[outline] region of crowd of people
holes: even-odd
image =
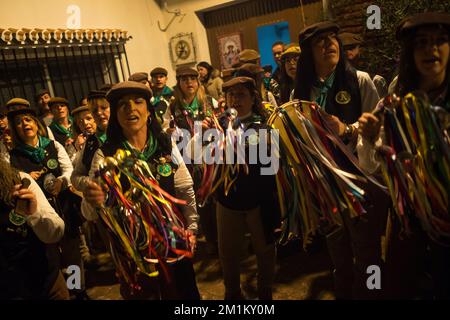
[[[127,214],[111,201],[111,190],[106,190],[98,178],[104,159],[122,150],[148,164],[160,186],[167,194],[185,203],[177,205],[184,228],[181,232],[195,255],[199,233],[205,236],[208,254],[218,256],[222,269],[226,300],[240,300],[245,298],[240,282],[240,265],[246,234],[250,234],[251,246],[257,258],[257,293],[260,300],[272,300],[279,230],[284,223],[279,208],[275,175],[261,175],[261,163],[251,164],[235,176],[231,188],[221,183],[206,200],[197,197],[205,181],[205,164],[186,163],[172,138],[181,128],[195,136],[196,122],[204,129],[222,126],[221,130],[230,130],[225,121],[234,114],[242,130],[272,129],[267,122],[272,113],[286,103],[297,99],[315,102],[321,108],[325,123],[357,158],[360,166],[374,177],[380,177],[380,160],[376,156],[376,147],[386,142],[383,121],[374,111],[379,102],[394,94],[401,97],[412,91],[423,91],[433,105],[439,106],[447,112],[447,130],[450,107],[450,14],[422,13],[399,21],[397,36],[401,49],[399,69],[391,85],[382,77],[359,70],[359,55],[364,45],[360,35],[340,32],[337,23],[325,21],[308,26],[300,32],[298,43],[273,43],[272,54],[278,68],[260,65],[260,53],[251,49],[241,50],[232,76],[222,80],[219,71],[207,62],[199,62],[196,67],[183,66],[176,69],[176,85],[172,88],[167,85],[169,72],[159,65],[150,71],[133,73],[127,81],[105,85],[91,92],[79,106],[73,106],[63,97],[51,97],[49,90],[39,91],[34,104],[20,97],[11,98],[0,110],[0,200],[2,208],[0,223],[0,299],[87,299],[85,280],[86,266],[99,264],[93,252],[99,245],[115,265],[123,299],[172,299],[197,300],[201,298],[191,257],[187,256],[171,264],[155,263],[159,276],[149,277],[138,266],[106,220],[101,218],[106,203],[115,209],[114,214]],[[392,200],[370,181],[357,183],[366,192],[365,213],[355,218],[346,211],[340,212],[342,222],[311,234],[300,234],[306,251],[319,238],[324,240],[333,265],[334,293],[337,299],[383,299],[450,298],[450,243],[439,242],[429,236],[411,209],[410,234],[402,234],[399,220],[391,214]],[[382,290],[371,290],[367,286],[367,266],[379,265],[386,280]],[[74,265],[81,269],[81,287],[68,289],[64,278],[67,268]],[[336,151],[341,170],[353,173],[354,168]],[[122,194],[132,194],[135,187],[121,178]],[[423,281],[431,283],[430,293],[424,294]],[[382,239],[386,240],[389,227],[387,251],[382,249]],[[448,177],[436,177],[448,187]]]

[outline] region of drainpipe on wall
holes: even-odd
[[[332,20],[334,19],[331,6],[331,1],[329,0],[322,0],[323,9],[324,19],[327,20]]]

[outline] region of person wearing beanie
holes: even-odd
[[[204,87],[207,94],[217,100],[223,99],[223,95],[222,88],[223,80],[221,79],[219,70],[213,68],[209,63],[203,61],[197,64],[197,69],[199,73],[201,82]]]
[[[167,85],[168,75],[168,71],[161,67],[155,67],[151,72],[151,87],[153,94],[151,101],[153,107],[156,115],[161,124],[163,123],[163,117],[168,107],[173,96],[173,90]]]
[[[132,154],[148,164],[150,169],[160,185],[172,196],[188,202],[179,208],[186,222],[184,231],[188,236],[192,250],[195,250],[198,218],[192,179],[177,148],[173,146],[170,137],[162,131],[150,104],[152,94],[150,89],[141,83],[127,81],[116,84],[107,94],[107,99],[110,103],[111,115],[107,130],[107,141],[96,151],[89,174],[90,179],[84,191],[84,200],[87,210],[83,212],[87,220],[95,220],[99,218],[96,210],[105,204],[106,196],[104,191],[96,181],[95,175],[103,158],[113,156],[118,149],[126,149]],[[161,275],[157,277],[149,277],[139,270],[120,245],[111,242],[110,246],[114,249],[114,255],[121,286],[121,294],[126,299],[156,299],[199,300],[200,296],[196,283],[192,260],[186,257],[174,263],[166,265],[170,282],[166,278],[160,264],[155,265]],[[119,267],[125,263],[129,266],[135,283],[128,283],[126,276]],[[129,185],[122,183],[124,194],[128,191]],[[112,206],[116,213],[119,208],[115,201]],[[164,174],[157,170],[161,167],[166,168]]]

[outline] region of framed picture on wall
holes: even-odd
[[[218,36],[219,51],[219,55],[221,63],[222,70],[231,69],[233,64],[237,63],[239,60],[239,54],[242,50],[242,34],[239,32]]]
[[[196,61],[196,54],[193,39],[193,33],[180,33],[170,39],[169,46],[170,56],[173,64],[176,66],[188,64],[194,64]]]

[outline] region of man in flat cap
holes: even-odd
[[[260,55],[256,50],[250,49],[243,49],[239,54],[239,61],[242,63],[251,63],[259,65],[260,63]]]
[[[50,125],[53,119],[53,116],[48,106],[48,103],[51,97],[50,93],[48,89],[43,89],[39,91],[38,92],[35,98],[38,108],[38,114],[39,118],[46,126]]]
[[[74,139],[75,137],[72,124],[72,120],[70,114],[69,103],[67,99],[60,97],[52,97],[48,103],[48,104],[53,115],[53,120],[49,127],[52,131],[54,135],[56,141],[65,147],[65,148],[72,162],[76,154],[77,150],[76,146],[74,144],[75,140]]]
[[[150,71],[151,79],[151,88],[153,92],[153,96],[151,100],[151,103],[154,108],[156,116],[158,117],[158,121],[162,124],[164,115],[169,104],[173,96],[173,90],[166,85],[167,81],[168,72],[165,68],[157,67]]]
[[[317,102],[323,111],[324,125],[342,139],[351,149],[356,147],[358,119],[363,112],[372,112],[379,100],[378,93],[369,75],[365,72],[357,70],[348,63],[340,39],[338,38],[339,26],[331,21],[325,21],[314,24],[303,29],[299,35],[299,42],[301,50],[297,66],[297,81],[294,93],[294,98]],[[381,248],[380,244],[382,216],[387,210],[387,197],[373,194],[371,185],[367,183],[361,183],[360,187],[367,191],[367,198],[364,207],[367,211],[362,219],[351,218],[348,211],[339,212],[344,224],[334,226],[321,231],[326,235],[327,246],[335,268],[334,272],[335,292],[338,299],[367,298],[374,298],[379,292],[368,290],[366,283],[367,277],[366,270],[369,265],[381,265]],[[342,169],[351,172],[355,171],[354,167],[341,155],[337,151],[336,158]]]

